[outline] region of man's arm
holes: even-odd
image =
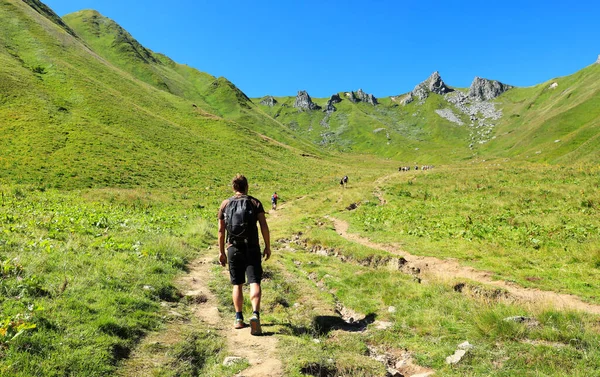
[[[217,215],[218,221],[218,237],[219,257],[219,261],[222,266],[225,266],[227,262],[227,256],[225,252],[225,237],[226,227],[223,215],[223,211],[228,203],[228,200],[224,200],[221,204]]]
[[[257,215],[258,221],[260,225],[261,232],[265,245],[264,253],[265,259],[265,261],[269,259],[271,255],[270,242],[270,233],[268,225],[265,216],[265,214],[266,213],[262,212]]]
[[[224,220],[220,219],[218,221],[218,237],[219,257],[219,261],[222,266],[225,266],[227,262],[227,257],[225,253],[225,224]]]

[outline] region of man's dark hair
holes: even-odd
[[[232,181],[232,185],[234,190],[241,193],[247,193],[248,189],[248,182],[245,176],[240,174],[237,174]]]

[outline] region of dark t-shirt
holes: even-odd
[[[255,210],[257,217],[261,213],[265,213],[262,203],[257,199],[251,196],[247,195]],[[219,209],[218,214],[218,220],[225,220],[224,213],[225,209],[229,203],[230,199],[225,199],[222,203]],[[259,246],[258,241],[258,229],[255,223],[251,229],[252,233],[253,231],[252,239],[256,240],[256,246]]]

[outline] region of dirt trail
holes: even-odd
[[[209,289],[207,284],[210,274],[209,270],[218,255],[217,249],[210,249],[208,255],[194,262],[190,267],[190,272],[181,279],[182,284],[190,290],[185,294],[194,297],[203,296],[207,301],[195,305],[193,312],[199,319],[217,330],[226,339],[229,355],[245,358],[251,366],[240,372],[237,376],[252,377],[279,377],[283,376],[281,361],[277,357],[277,338],[264,329],[268,326],[263,326],[264,336],[251,336],[249,327],[239,330],[233,329],[233,318],[223,318],[219,313],[217,299]],[[226,268],[221,272],[228,275]]]
[[[576,310],[600,315],[600,305],[586,303],[576,296],[537,289],[525,288],[509,282],[491,279],[492,273],[478,270],[460,265],[457,261],[446,260],[430,257],[414,256],[402,250],[397,246],[375,243],[357,234],[348,233],[348,223],[338,219],[330,218],[333,222],[337,233],[349,240],[374,249],[383,250],[402,257],[407,260],[409,267],[416,271],[420,271],[419,275],[425,278],[434,278],[440,280],[453,280],[462,278],[495,286],[506,290],[518,301],[537,305],[548,306],[563,310]]]

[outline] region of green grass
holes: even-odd
[[[439,374],[451,376],[558,375],[570,374],[583,376],[594,372],[598,368],[596,350],[598,343],[597,326],[594,319],[584,314],[556,312],[550,309],[530,309],[482,295],[466,296],[456,292],[451,285],[437,283],[419,284],[409,276],[384,268],[370,268],[347,262],[343,263],[334,257],[322,257],[298,251],[281,256],[287,269],[299,277],[304,277],[304,283],[294,283],[300,287],[304,284],[313,288],[302,288],[328,292],[336,301],[364,316],[369,314],[380,320],[391,322],[394,326],[388,330],[377,330],[373,324],[366,333],[356,333],[334,330],[323,333],[312,331],[310,337],[285,339],[284,344],[290,375],[302,365],[314,363],[339,367],[339,357],[354,359],[353,365],[371,365],[363,360],[367,354],[366,344],[390,352],[409,349],[419,365],[432,368]],[[445,365],[445,358],[453,353],[457,346],[467,340],[475,347],[457,367]],[[515,315],[529,316],[539,321],[539,325],[532,327],[504,320]],[[312,340],[315,336],[322,341],[315,345]],[[325,354],[334,361],[324,362]],[[393,313],[388,310],[391,305],[396,309]],[[312,314],[314,319],[322,313],[318,312]],[[311,275],[315,276],[314,280],[306,279]],[[385,375],[372,371],[373,375]],[[354,355],[349,357],[342,352]]]
[[[145,333],[158,328],[163,321],[158,314],[161,301],[178,301],[180,296],[172,282],[173,278],[184,270],[199,248],[204,247],[213,240],[213,230],[206,221],[210,218],[205,210],[192,206],[174,208],[175,201],[158,203],[150,192],[113,192],[111,200],[97,200],[106,193],[40,191],[19,187],[8,190],[3,186],[0,225],[0,259],[3,271],[0,285],[3,294],[0,303],[2,320],[35,325],[17,337],[1,337],[0,348],[3,358],[0,374],[22,376],[45,375],[101,375],[114,371],[119,361],[126,357]]]
[[[401,242],[405,250],[415,255],[430,255],[442,258],[455,258],[478,269],[492,271],[496,277],[530,287],[575,294],[591,302],[600,303],[597,282],[600,276],[598,266],[600,225],[597,168],[591,167],[582,168],[528,165],[496,164],[492,163],[467,168],[443,167],[424,172],[399,173],[388,180],[383,188],[388,205],[383,206],[371,201],[342,217],[349,218],[354,226],[349,230],[383,242]]]

